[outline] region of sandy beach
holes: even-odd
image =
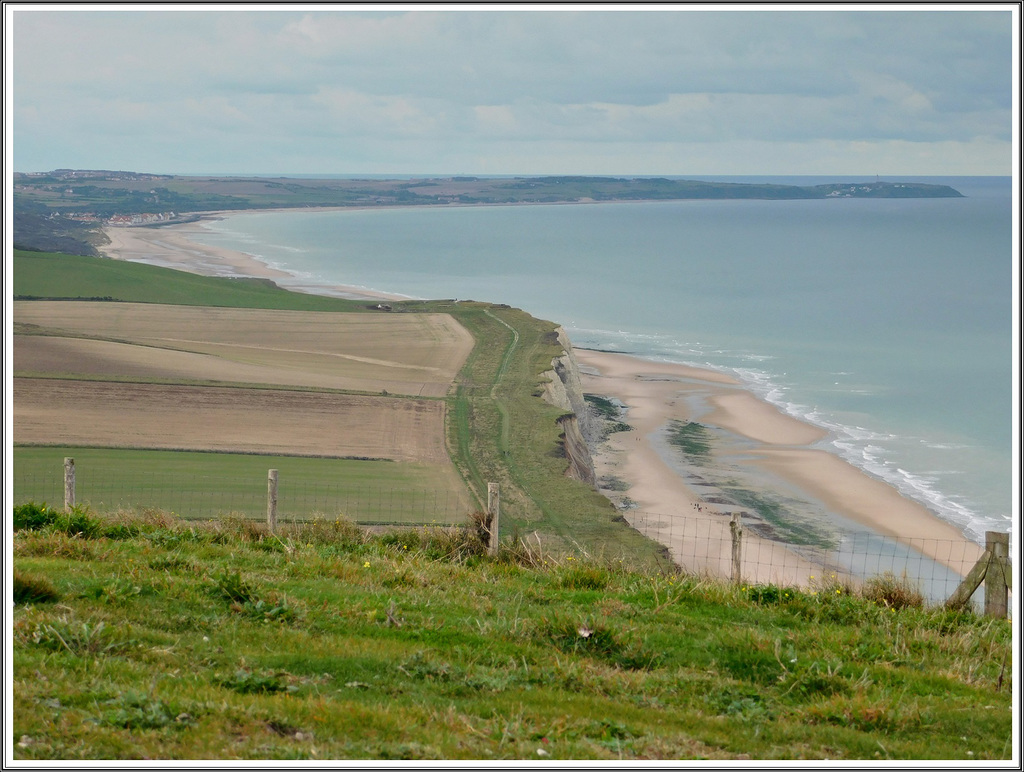
[[[732,544],[729,521],[738,512],[743,523],[743,577],[751,582],[807,585],[822,569],[806,551],[789,546],[766,523],[758,523],[756,513],[721,493],[736,475],[748,488],[792,502],[810,530],[826,526],[829,517],[906,543],[922,554],[963,574],[983,551],[956,528],[884,482],[874,478],[820,446],[827,437],[825,430],[787,415],[745,388],[739,381],[713,370],[643,360],[622,354],[576,349],[585,391],[619,400],[626,408],[625,420],[633,430],[611,434],[594,455],[598,478],[617,480],[629,501],[623,515],[641,531],[665,544],[683,568],[720,575],[729,573]],[[205,227],[200,221],[153,228],[106,228],[110,243],[102,249],[111,258],[144,262],[211,276],[268,278],[289,289],[356,298],[399,299],[349,286],[308,285],[248,254],[200,244],[191,239]],[[686,465],[668,441],[667,431],[673,421],[697,421],[715,434],[715,463],[706,469]]]
[[[326,286],[322,284],[309,284],[290,273],[273,268],[250,254],[202,244],[194,240],[194,236],[205,231],[203,220],[218,219],[218,213],[207,213],[198,221],[154,227],[105,227],[104,232],[110,242],[99,250],[110,258],[139,262],[212,276],[241,278],[248,277],[269,279],[290,290],[357,299],[401,299],[401,297],[345,285]]]
[[[750,510],[724,504],[704,469],[681,467],[663,432],[671,421],[696,421],[716,432],[716,466],[745,477],[761,488],[806,502],[806,518],[821,520],[821,509],[869,531],[899,540],[939,563],[961,572],[968,569],[983,551],[958,530],[900,492],[817,445],[828,436],[824,430],[790,416],[746,390],[741,383],[719,372],[678,365],[651,362],[621,354],[575,349],[586,392],[619,399],[626,407],[624,419],[634,430],[612,434],[597,455],[598,475],[626,481],[631,505],[652,532],[694,570],[722,565],[730,544],[729,520],[736,510],[749,517]],[[821,567],[803,559],[799,552],[745,530],[743,576],[750,581],[805,584]]]

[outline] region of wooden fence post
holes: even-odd
[[[500,496],[499,485],[496,483],[488,483],[488,497],[487,506],[489,538],[489,553],[493,555],[497,552],[499,544],[499,528]]]
[[[1012,579],[1009,558],[1009,533],[989,531],[986,535],[986,548],[981,557],[946,603],[946,607],[957,608],[965,606],[983,581],[985,585],[984,604],[984,613],[989,616],[1007,617],[1008,594],[1012,589]]]
[[[64,507],[67,512],[75,507],[76,499],[75,468],[75,463],[73,458],[69,457],[64,457]]]
[[[730,523],[730,528],[732,539],[732,579],[735,584],[742,584],[742,549],[741,547],[743,531],[740,522],[740,516],[738,512],[733,514]]]
[[[1013,583],[1010,579],[1009,552],[1009,533],[986,532],[986,551],[991,552],[992,557],[985,578],[984,609],[985,615],[1006,618],[1007,614],[1009,584]]]
[[[277,521],[277,501],[278,469],[269,469],[268,475],[267,514],[267,523],[271,533],[275,532]]]

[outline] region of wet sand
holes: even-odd
[[[708,502],[708,482],[672,461],[680,455],[670,447],[662,434],[671,421],[695,421],[716,431],[716,442],[726,446],[724,456],[740,472],[776,490],[786,490],[869,531],[899,540],[939,563],[964,572],[982,554],[982,548],[919,503],[818,445],[828,437],[824,430],[786,414],[743,388],[743,384],[717,371],[643,360],[622,354],[576,349],[574,353],[583,371],[584,391],[620,400],[628,408],[624,419],[634,430],[611,435],[597,455],[598,475],[618,479],[629,485],[628,496],[637,513],[657,513],[655,529],[694,570],[719,560],[729,544],[729,521],[736,508]],[[745,531],[743,576],[748,580],[804,583],[821,569],[773,540],[766,540]],[[704,555],[692,534],[698,527],[722,540],[717,550],[710,539]]]

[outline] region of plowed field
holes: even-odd
[[[443,314],[299,312],[118,303],[28,301],[15,303],[14,368],[14,443],[228,451],[347,457],[369,457],[447,465],[444,397],[472,347],[472,336],[451,317]]]
[[[19,330],[46,332],[48,340],[21,334],[15,340],[15,372],[47,371],[56,374],[124,375],[126,367],[137,377],[212,380],[396,393],[418,396],[444,396],[473,345],[472,336],[447,314],[378,313],[372,314],[218,308],[126,303],[23,301],[15,303],[15,320]]]
[[[444,439],[444,401],[279,390],[16,378],[14,384],[15,443],[24,444],[51,444],[160,449],[176,449],[347,457],[368,457],[442,464],[448,462]]]

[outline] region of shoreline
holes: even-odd
[[[100,228],[110,243],[97,248],[107,258],[139,262],[218,277],[268,279],[289,290],[359,300],[388,300],[397,301],[415,299],[410,296],[368,289],[360,286],[303,282],[296,274],[276,268],[254,255],[236,250],[202,244],[189,237],[208,229],[202,224],[240,214],[329,212],[377,210],[382,207],[369,205],[343,206],[278,207],[234,210],[213,210],[191,213],[194,219],[157,225],[115,226],[106,224]],[[388,208],[414,209],[463,208],[510,206],[594,205],[616,203],[645,203],[641,200],[613,201],[578,200],[574,201],[544,202],[421,204],[396,204]]]
[[[370,205],[333,206],[277,207],[249,209],[211,210],[188,213],[189,220],[164,224],[123,226],[103,225],[100,230],[111,242],[98,248],[105,257],[141,262],[214,276],[241,278],[288,279],[287,288],[317,294],[326,294],[355,299],[412,300],[410,296],[371,290],[351,285],[301,284],[295,274],[277,269],[253,255],[235,250],[204,245],[192,240],[189,236],[205,229],[202,223],[225,219],[231,215],[273,213],[306,213],[379,210],[383,207]],[[563,206],[652,203],[650,200],[632,199],[610,201],[589,199],[570,201],[534,202],[419,204],[389,204],[388,209],[434,209],[523,206]],[[678,199],[678,201],[698,201],[703,199]]]
[[[232,212],[206,212],[198,220],[154,227],[140,226],[125,227],[106,226],[102,229],[109,242],[98,250],[108,258],[150,264],[214,277],[268,279],[286,289],[313,294],[328,295],[357,300],[405,300],[406,296],[373,291],[361,287],[345,285],[328,285],[305,282],[293,273],[275,268],[251,254],[225,248],[201,244],[190,237],[206,230],[202,222],[221,219]]]
[[[681,465],[681,454],[664,439],[665,428],[673,421],[701,423],[715,434],[715,464],[748,481],[750,487],[801,500],[807,511],[795,510],[813,526],[852,525],[870,534],[889,537],[913,548],[936,563],[959,572],[972,566],[984,550],[955,527],[884,481],[876,478],[819,445],[829,436],[825,430],[787,414],[753,394],[738,380],[715,370],[645,360],[625,354],[575,348],[585,392],[615,398],[627,407],[623,419],[634,431],[611,434],[595,457],[599,477],[621,478],[629,485],[628,498],[638,512],[648,512],[670,521],[661,528],[669,534],[684,531],[697,516],[711,515],[713,533],[728,544],[730,514],[740,508],[749,516],[750,507],[723,506],[709,475],[700,467]],[[743,544],[759,556],[753,565],[744,565],[744,577],[755,581],[804,582],[821,569],[807,564],[796,554],[779,554],[779,542],[767,542],[746,530]]]
[[[612,434],[595,455],[598,476],[622,479],[639,514],[659,520],[649,533],[688,561],[693,570],[712,570],[728,564],[730,547],[729,508],[707,503],[707,482],[694,483],[692,469],[681,468],[665,434],[672,421],[696,421],[716,431],[721,460],[750,480],[750,489],[794,492],[814,510],[827,511],[870,532],[909,542],[930,559],[959,571],[982,554],[981,547],[919,503],[832,452],[816,446],[828,437],[826,430],[789,415],[755,395],[742,382],[726,374],[703,368],[650,361],[624,354],[574,348],[585,391],[618,399],[629,409],[625,420],[635,431]],[[405,296],[376,292],[355,286],[310,284],[247,253],[203,245],[189,237],[204,230],[203,222],[239,213],[233,210],[204,212],[197,221],[156,227],[104,227],[110,243],[100,249],[108,257],[152,264],[211,276],[266,278],[289,290],[367,300],[403,300]],[[744,537],[745,551],[754,557],[744,565],[744,575],[749,581],[805,584],[822,569],[785,545],[747,529]],[[320,207],[301,211],[328,211],[338,207]]]

